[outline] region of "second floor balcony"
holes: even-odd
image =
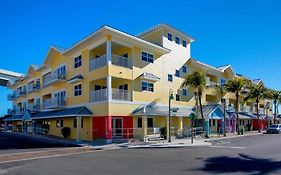
[[[65,107],[66,105],[66,99],[64,98],[60,99],[56,98],[49,98],[44,100],[43,101],[43,109],[49,109],[58,108]]]
[[[10,102],[11,101],[15,100],[16,96],[16,94],[14,93],[10,93],[12,94],[8,94],[7,98]]]
[[[131,59],[127,58],[123,56],[112,54],[111,57],[111,64],[114,65],[131,69],[132,68],[132,64]],[[107,62],[106,55],[103,55],[96,58],[91,59],[90,62],[89,71],[92,71],[105,66],[107,65]]]
[[[131,93],[127,90],[118,89],[112,88],[111,90],[112,96],[112,100],[125,101],[131,101]],[[106,89],[102,89],[98,90],[95,90],[90,92],[90,102],[95,102],[108,100],[108,90]]]
[[[54,72],[48,74],[44,76],[43,83],[44,86],[48,86],[48,85],[59,82],[63,82],[66,81],[66,72],[61,72],[59,73],[58,71],[54,71]]]

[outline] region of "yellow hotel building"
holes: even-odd
[[[213,67],[191,58],[190,52],[190,46],[194,39],[182,32],[166,24],[160,24],[136,36],[126,33],[108,26],[104,26],[74,45],[67,49],[63,49],[52,46],[49,51],[42,65],[31,65],[26,75],[8,85],[14,92],[7,97],[13,102],[13,107],[8,112],[11,116],[4,120],[13,124],[13,128],[27,128],[24,126],[32,126],[38,129],[44,125],[49,135],[61,136],[61,128],[70,127],[70,139],[93,141],[97,139],[103,139],[110,141],[115,138],[138,138],[142,139],[152,130],[167,126],[169,93],[172,89],[174,97],[172,101],[172,107],[178,109],[172,113],[171,125],[174,131],[181,131],[190,126],[189,116],[195,104],[194,93],[189,89],[181,89],[181,84],[186,76],[195,71],[204,71],[207,76],[207,84],[219,84],[235,77],[247,78],[241,75],[236,75],[231,66]],[[220,97],[214,89],[208,89],[203,93],[204,114],[212,132],[218,131],[222,117],[222,108],[220,104]],[[235,99],[234,95],[229,93],[225,95],[229,112],[229,118],[231,118],[230,109]],[[240,111],[246,113],[254,110],[254,103],[241,104]],[[245,121],[241,120],[240,125],[245,126],[253,121],[245,115]],[[265,114],[265,106],[268,101],[264,100],[260,105],[261,114]],[[228,132],[233,132],[234,121],[229,120],[228,126]],[[253,80],[253,83],[263,83],[259,80]]]

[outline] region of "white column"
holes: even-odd
[[[107,97],[108,101],[111,101],[112,99],[112,77],[111,76],[107,76]]]
[[[82,117],[81,116],[77,116],[76,119],[77,123],[76,134],[76,141],[77,143],[81,142],[81,121]]]
[[[107,40],[106,43],[106,55],[107,65],[110,65],[111,63],[111,51],[112,53],[111,46],[112,48],[111,44],[112,46],[111,41],[112,40]]]
[[[134,72],[133,70],[132,72],[132,81],[131,96],[131,101],[134,101]],[[132,49],[132,63],[131,61],[132,65],[132,71],[133,69],[134,63],[134,46]]]
[[[142,116],[142,131],[143,141],[145,141],[145,137],[147,136],[147,116]]]

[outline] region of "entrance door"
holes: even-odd
[[[122,137],[123,120],[122,118],[121,118],[112,118],[112,137]]]

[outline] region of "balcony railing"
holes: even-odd
[[[130,68],[131,70],[132,66],[132,63],[130,59],[119,55],[112,54],[111,58],[111,62],[114,66],[115,65],[123,67]],[[89,71],[95,70],[102,67],[106,66],[106,55],[104,55],[97,58],[94,58],[90,60],[90,64]]]
[[[16,94],[14,93],[10,94],[8,94],[7,98],[9,101],[13,101],[16,97]]]
[[[43,85],[46,86],[50,84],[58,81],[62,81],[66,80],[66,73],[59,73],[56,71],[54,72],[53,72],[45,76],[43,81]]]
[[[8,109],[7,112],[8,115],[14,115],[16,113],[15,109]]]
[[[89,71],[95,70],[102,67],[106,65],[106,55],[102,55],[104,56],[101,56],[97,58],[92,59],[90,60],[90,64]]]
[[[29,103],[28,106],[28,110],[33,111],[34,109],[34,104],[33,103]]]
[[[58,108],[63,107],[66,105],[66,99],[61,99],[51,98],[47,98],[49,99],[45,99],[43,102],[43,108],[46,109]]]
[[[123,67],[130,68],[130,69],[132,68],[132,64],[131,60],[125,57],[113,54],[112,53],[112,57],[111,61],[113,65],[115,65]]]
[[[40,104],[37,104],[33,106],[33,111],[40,111]]]
[[[244,111],[247,112],[252,112],[252,110],[251,106],[244,106]]]
[[[126,90],[118,89],[113,88],[112,91],[112,99],[115,100],[125,101],[129,101],[131,100],[131,96],[130,92]],[[98,90],[90,92],[90,101],[92,102],[103,101],[108,99],[107,94],[107,89],[100,89],[102,90]]]
[[[34,91],[40,90],[40,84],[31,84],[33,85],[29,85],[28,88],[28,93],[30,93]]]
[[[19,95],[20,96],[25,96],[26,94],[26,90],[22,90]]]

